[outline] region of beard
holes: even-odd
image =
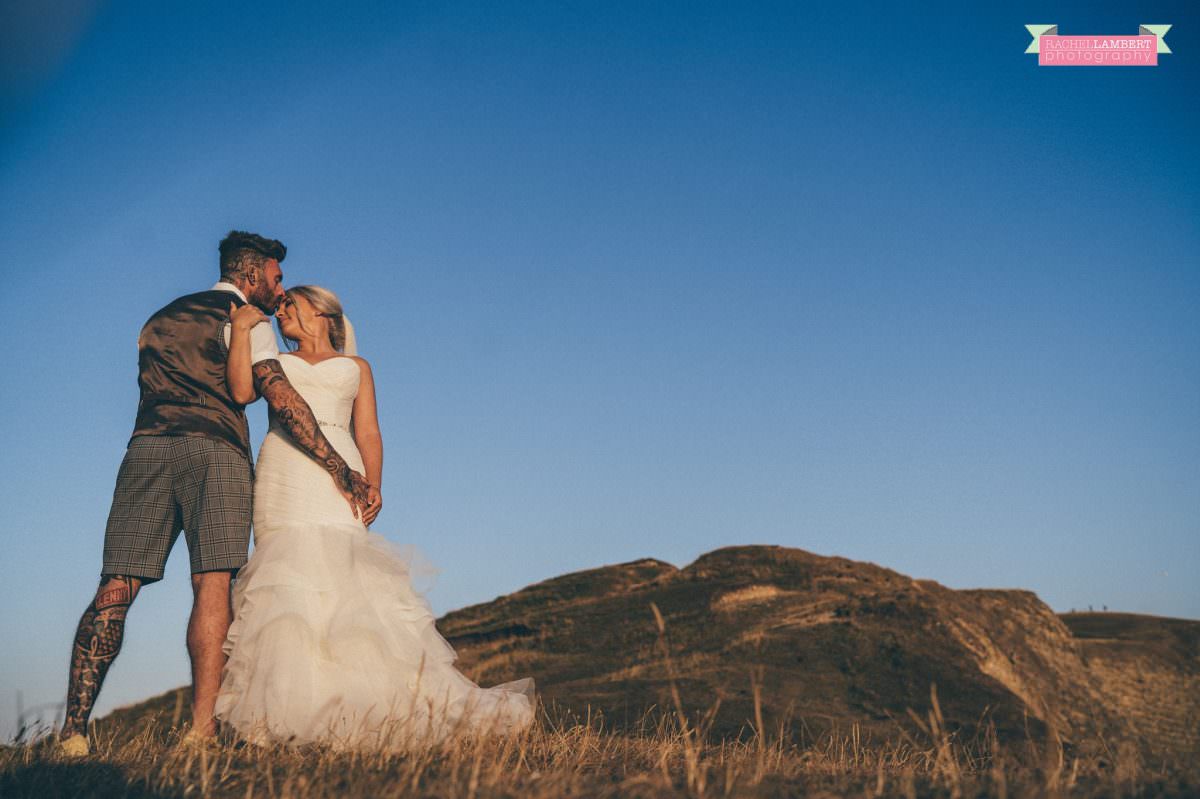
[[[252,291],[247,297],[247,301],[260,309],[265,314],[269,316],[273,315],[276,311],[280,303],[281,298],[267,288],[264,281],[259,281]]]

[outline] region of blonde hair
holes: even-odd
[[[300,285],[287,290],[286,295],[294,301],[296,296],[304,297],[310,303],[315,311],[326,318],[329,324],[329,342],[337,352],[345,351],[347,324],[340,301],[334,292],[322,287],[310,285]],[[306,333],[311,333],[297,314],[296,321]]]

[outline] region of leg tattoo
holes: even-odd
[[[72,654],[63,735],[86,734],[87,723],[107,671],[121,649],[125,618],[137,589],[137,580],[121,575],[105,575],[94,600],[81,617],[77,630]]]

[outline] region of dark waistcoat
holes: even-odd
[[[250,458],[249,430],[243,406],[233,400],[226,380],[226,361],[228,349],[223,336],[224,327],[229,321],[229,306],[246,304],[232,292],[212,290],[180,297],[156,313],[145,323],[139,336],[139,374],[140,400],[133,435],[195,435],[225,441]]]

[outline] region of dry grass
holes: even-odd
[[[741,741],[709,741],[703,739],[703,719],[681,723],[669,715],[635,733],[612,734],[596,719],[557,723],[544,707],[536,725],[515,738],[461,741],[399,755],[244,745],[233,741],[201,751],[175,745],[180,733],[156,722],[133,735],[121,728],[96,731],[96,754],[82,762],[57,758],[49,741],[0,749],[0,795],[7,797],[315,797],[792,797],[811,794],[815,797],[1051,797],[1055,795],[1194,795],[1195,783],[1177,775],[1147,775],[1128,751],[1111,763],[1098,759],[1070,758],[1057,743],[1034,759],[990,743],[991,749],[961,745],[929,719],[929,740],[870,741],[853,729],[845,735],[832,734],[802,749],[779,735],[758,734]]]
[[[479,739],[464,738],[403,753],[336,751],[326,747],[261,747],[228,738],[205,749],[179,746],[182,706],[138,717],[139,730],[108,717],[93,725],[93,756],[83,760],[62,759],[55,751],[53,737],[0,747],[0,797],[227,797],[231,799],[351,797],[395,797],[571,799],[575,797],[950,797],[1200,797],[1200,773],[1194,764],[1172,770],[1148,768],[1133,745],[1100,748],[1104,755],[1077,755],[1052,730],[1048,744],[1001,745],[992,731],[965,741],[945,724],[934,685],[928,712],[897,723],[893,740],[874,740],[856,726],[794,741],[789,719],[774,729],[764,729],[759,678],[752,674],[754,714],[740,739],[714,739],[709,730],[718,705],[689,717],[674,687],[677,677],[661,613],[653,606],[664,665],[672,685],[672,707],[648,712],[634,729],[608,730],[603,720],[540,704],[534,725],[517,736]]]
[[[1113,761],[1072,759],[1058,743],[1041,752],[1005,752],[993,740],[963,744],[937,726],[936,710],[923,723],[923,741],[907,735],[886,743],[867,740],[853,727],[846,735],[831,734],[802,748],[779,735],[755,734],[741,741],[706,741],[703,718],[681,722],[673,715],[647,721],[640,732],[615,734],[594,718],[561,723],[544,707],[536,724],[524,734],[503,739],[457,741],[404,754],[336,752],[325,748],[261,748],[232,741],[201,750],[176,746],[179,732],[155,721],[132,736],[124,729],[97,730],[95,754],[84,762],[58,759],[49,740],[0,749],[0,795],[7,797],[123,796],[140,797],[465,797],[647,797],[936,796],[955,797],[1130,796],[1195,795],[1196,782],[1144,772],[1130,751]]]

